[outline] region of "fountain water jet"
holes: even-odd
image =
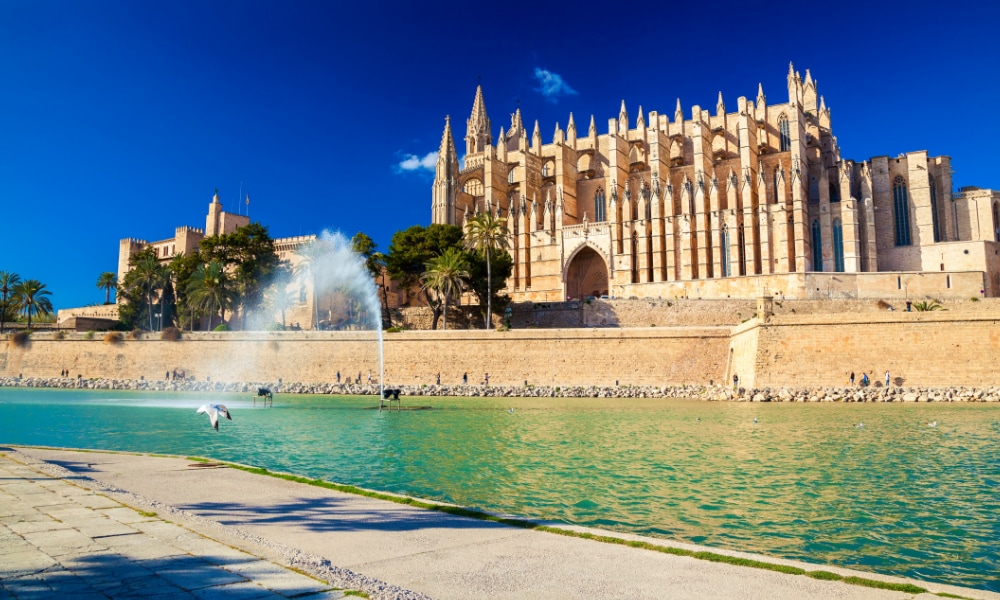
[[[364,258],[353,250],[349,240],[340,233],[324,230],[314,241],[300,251],[301,261],[296,270],[295,284],[308,283],[313,291],[313,316],[317,329],[322,322],[319,318],[320,303],[322,299],[338,294],[342,296],[348,312],[357,314],[357,321],[352,326],[373,326],[377,333],[379,357],[379,393],[381,399],[384,389],[384,355],[382,325],[382,308],[374,281],[365,264]],[[357,304],[363,308],[357,310]]]

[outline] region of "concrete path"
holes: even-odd
[[[501,525],[338,492],[227,468],[196,467],[189,460],[138,455],[21,448],[6,453],[0,497],[1,553],[24,558],[25,570],[10,574],[0,567],[4,588],[32,577],[36,585],[56,585],[40,568],[50,565],[75,585],[103,586],[109,577],[101,565],[108,555],[160,577],[180,593],[189,584],[192,571],[205,569],[204,586],[257,586],[282,595],[284,589],[243,575],[239,567],[261,556],[317,575],[336,585],[348,580],[375,598],[406,598],[424,595],[435,598],[620,598],[905,599],[914,595],[719,563]],[[906,580],[714,549],[719,553],[894,582]],[[911,582],[933,591],[978,599],[1000,600],[1000,594],[921,582]],[[126,554],[126,538],[147,537],[157,552]],[[121,507],[118,502],[156,513],[201,535]],[[696,550],[706,548],[617,533],[609,535]],[[62,474],[73,484],[40,476],[45,469]],[[45,535],[36,534],[31,522],[49,520]],[[62,506],[64,511],[49,515],[50,506]],[[199,569],[189,569],[186,561],[199,561]],[[201,536],[237,547],[238,551]],[[262,570],[271,563],[255,561]],[[926,593],[917,598],[938,598]]]

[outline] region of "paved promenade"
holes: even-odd
[[[0,447],[0,598],[54,597],[105,598],[152,596],[159,598],[267,597],[336,598],[343,594],[333,588],[362,590],[373,598],[651,598],[884,599],[935,598],[939,596],[881,590],[713,562],[490,523],[225,468],[198,467],[186,459],[139,455]],[[912,581],[933,592],[987,600],[1000,600],[1000,594]],[[817,570],[818,566],[737,553],[718,552]],[[896,582],[903,580],[823,566],[826,571]],[[621,537],[665,544],[663,540],[616,534]],[[677,548],[702,549],[671,542]]]

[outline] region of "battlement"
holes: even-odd
[[[135,245],[141,246],[148,245],[148,241],[136,238],[125,238],[121,239],[120,243],[124,244]]]
[[[186,232],[204,235],[204,228],[199,228],[188,226],[182,226],[175,229],[177,233]]]

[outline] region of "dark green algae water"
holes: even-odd
[[[636,533],[813,562],[1000,591],[1000,406],[989,404],[750,404],[668,400],[404,398],[404,405],[430,405],[433,410],[378,413],[372,398],[279,395],[272,409],[253,408],[249,396],[175,393],[97,392],[0,388],[0,443],[198,455],[371,488],[530,517]],[[227,403],[234,417],[214,431],[195,408],[208,401]]]

